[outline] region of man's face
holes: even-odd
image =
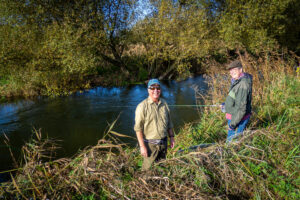
[[[161,94],[161,90],[160,85],[156,84],[151,85],[148,89],[148,91],[150,98],[154,101],[158,101]]]
[[[232,78],[236,80],[239,79],[242,73],[242,68],[234,68],[230,69],[230,72],[229,72]]]

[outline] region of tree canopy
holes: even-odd
[[[264,53],[285,49],[300,55],[300,2],[296,0],[150,0],[51,0],[47,1],[39,0],[0,0],[0,87],[14,81],[14,87],[23,85],[28,82],[27,86],[39,94],[61,93],[90,86],[99,77],[111,84],[121,84],[127,82],[142,81],[150,77],[173,78],[180,76],[187,76],[192,72],[204,72],[207,67],[203,64],[208,60],[214,60],[218,62],[225,62],[234,50],[245,51],[258,56]]]

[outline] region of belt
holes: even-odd
[[[163,144],[167,144],[167,137],[166,137],[162,139],[144,139],[144,142],[152,144],[163,145]]]

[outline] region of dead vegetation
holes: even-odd
[[[12,177],[12,181],[1,185],[0,196],[6,199],[16,198],[27,199],[81,199],[85,197],[92,197],[92,199],[205,199],[250,199],[256,192],[264,199],[278,199],[276,195],[268,189],[266,182],[249,168],[247,161],[251,161],[257,165],[268,162],[266,158],[274,149],[261,149],[253,144],[253,138],[266,137],[275,144],[280,133],[271,135],[265,130],[247,132],[241,140],[231,145],[217,144],[206,149],[189,152],[170,154],[168,159],[156,164],[149,172],[142,172],[139,167],[141,160],[138,149],[131,149],[120,143],[118,139],[113,134],[107,135],[108,139],[99,140],[97,145],[84,150],[72,159],[61,159],[44,163],[41,159],[45,157],[43,148],[53,142],[46,139],[41,139],[39,132],[37,139],[26,144],[23,149],[26,153],[24,166]],[[56,148],[50,145],[52,150]]]

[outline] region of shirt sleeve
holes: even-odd
[[[168,113],[168,130],[173,128],[172,118],[171,117],[170,110],[168,106],[169,105],[166,105]]]
[[[137,107],[135,113],[135,121],[134,130],[135,132],[139,131],[143,131],[144,127],[144,117],[145,119],[143,109],[144,107],[142,103],[140,103]]]

